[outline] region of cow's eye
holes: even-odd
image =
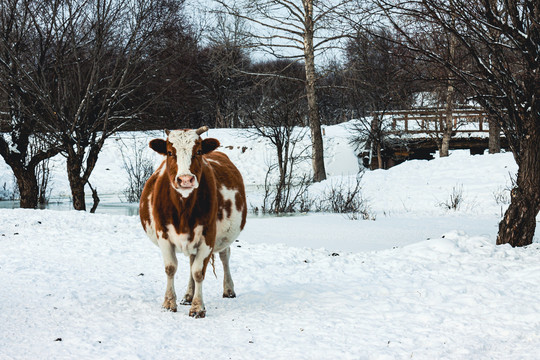
[[[168,151],[167,154],[169,156],[173,156],[172,152],[170,151]]]
[[[202,150],[198,150],[197,153],[197,155],[202,155]]]

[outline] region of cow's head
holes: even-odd
[[[208,127],[204,126],[196,130],[179,130],[167,131],[167,140],[159,139],[155,139],[150,142],[150,147],[155,151],[167,157],[166,162],[166,169],[172,186],[182,197],[187,197],[191,194],[193,190],[199,187],[203,166],[203,155],[212,151],[220,145],[219,141],[213,138],[201,139],[200,135],[208,130]]]

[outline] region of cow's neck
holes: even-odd
[[[215,180],[212,174],[208,172],[208,169],[204,168],[199,180],[199,187],[193,190],[188,197],[183,197],[171,187],[179,204],[180,216],[191,216],[196,208],[206,212],[201,204],[197,205],[198,200],[204,203],[215,201],[216,194],[215,185]]]
[[[192,211],[195,205],[197,197],[198,191],[198,189],[193,189],[191,193],[190,193],[188,197],[184,197],[178,193],[176,193],[176,195],[181,205],[182,212],[189,213]]]

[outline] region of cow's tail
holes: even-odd
[[[210,261],[213,271],[213,273],[217,280],[217,276],[215,266],[215,261],[214,252],[213,254],[212,252]]]

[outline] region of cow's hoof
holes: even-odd
[[[223,298],[235,298],[236,296],[236,295],[234,291],[235,290],[225,290],[223,294]]]
[[[177,312],[177,307],[176,302],[175,300],[165,299],[165,300],[162,306],[163,308],[172,312]]]
[[[181,305],[191,305],[192,303],[192,296],[187,294],[186,294],[182,300],[180,302]]]
[[[195,310],[191,309],[189,313],[190,318],[191,317],[198,318],[205,318],[206,312],[205,310]]]

